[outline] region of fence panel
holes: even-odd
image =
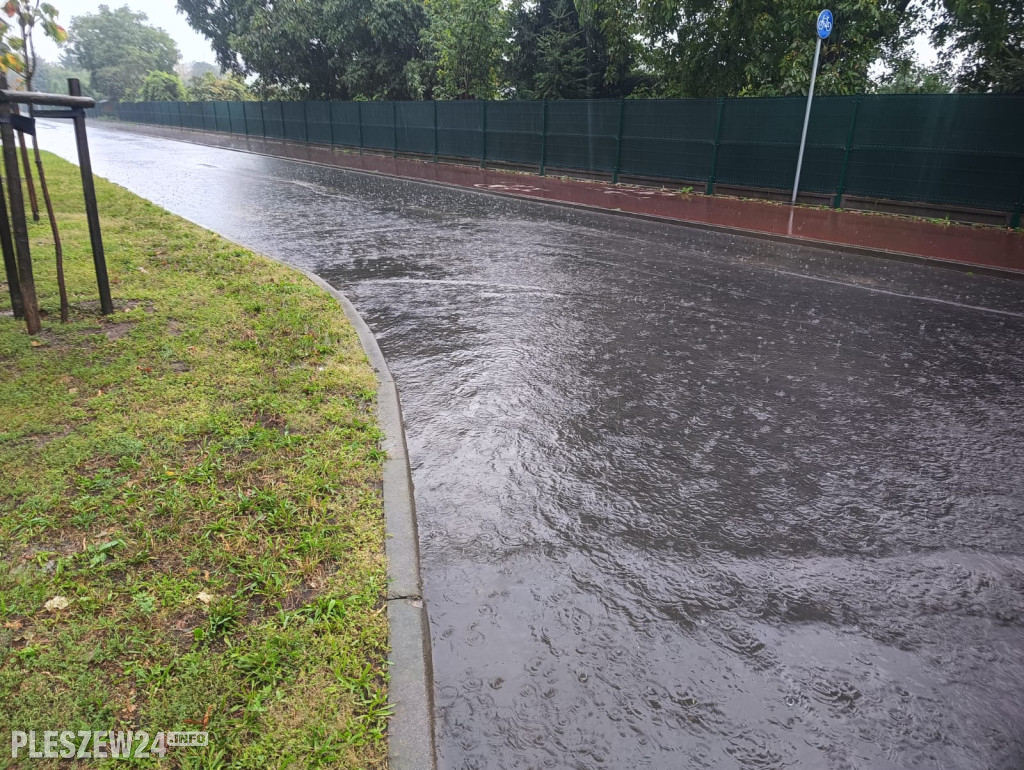
[[[231,133],[230,116],[230,111],[228,106],[228,102],[219,101],[214,103],[215,123],[217,132]]]
[[[625,104],[620,172],[625,175],[654,178],[704,182],[711,178],[719,105],[716,99],[674,100],[669,101],[627,100]]]
[[[421,154],[434,154],[434,122],[435,110],[433,102],[397,102],[395,107],[397,151],[406,152]]]
[[[203,120],[202,103],[198,102],[187,102],[188,123],[188,127],[195,130],[203,130]]]
[[[396,140],[394,120],[396,109],[392,102],[365,102],[360,105],[362,118],[362,135],[364,147],[380,150],[394,151],[396,144]]]
[[[305,102],[280,102],[283,125],[283,136],[284,140],[303,142],[307,141]]]
[[[566,100],[548,102],[546,162],[549,167],[580,170],[590,172],[614,173],[616,165],[621,105],[619,101],[599,100]]]
[[[245,130],[247,135],[261,137],[265,135],[264,131],[263,116],[263,103],[259,102],[243,102],[243,111],[245,122]]]
[[[204,102],[200,104],[201,121],[203,130],[210,131],[217,131],[216,120],[216,102]]]
[[[330,109],[334,143],[341,146],[356,147],[362,147],[362,136],[360,118],[361,102],[336,102],[330,104]]]
[[[483,144],[482,125],[483,115],[479,102],[457,101],[455,102],[441,102],[437,103],[438,147],[439,155],[450,157],[480,159],[483,155]]]
[[[228,105],[230,133],[244,136],[247,135],[244,108],[245,102],[229,102]]]
[[[263,102],[263,116],[264,132],[266,137],[272,139],[284,139],[284,125],[282,109],[282,103],[279,101]]]
[[[544,103],[540,101],[517,101],[513,102],[489,102],[487,110],[487,159],[525,165],[540,166],[543,141],[544,121]]]
[[[1012,96],[980,95],[925,96],[877,96],[863,99],[851,150],[846,190],[848,194],[898,200],[931,202],[1012,211],[1024,189],[1024,146],[1021,141],[1021,128],[1024,124],[1024,98]]]
[[[508,163],[605,174],[645,177],[685,184],[705,182],[710,192],[716,184],[787,192],[792,188],[805,104],[803,97],[687,100],[598,100],[478,102],[235,102],[130,103],[105,106],[101,114],[151,124],[379,150]],[[838,205],[843,195],[980,208],[1012,213],[1024,197],[1024,148],[1020,140],[1020,126],[1024,125],[1024,97],[1013,95],[868,95],[845,97],[818,97],[813,104],[800,190],[829,194]]]
[[[306,126],[306,135],[309,142],[328,145],[332,144],[332,133],[330,104],[326,102],[305,102]]]

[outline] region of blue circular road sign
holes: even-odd
[[[825,9],[819,15],[817,21],[817,34],[823,40],[828,38],[833,28],[834,21],[832,11]]]

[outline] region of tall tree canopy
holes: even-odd
[[[647,66],[661,75],[657,95],[671,96],[770,95],[806,93],[815,45],[814,24],[821,7],[818,0],[734,0],[641,0],[641,31],[647,41]],[[886,60],[902,50],[916,27],[917,9],[909,0],[837,0],[830,6],[836,17],[834,30],[823,50],[818,79],[818,92],[836,94],[862,92],[869,88],[869,67],[878,59]]]
[[[129,100],[134,98],[148,74],[153,71],[171,73],[180,56],[176,44],[165,31],[146,25],[148,17],[143,13],[133,11],[127,6],[112,11],[107,5],[100,5],[97,13],[72,17],[64,62],[67,66],[77,66],[89,71],[92,88],[114,99]]]
[[[178,75],[159,71],[152,71],[145,78],[138,94],[138,100],[146,102],[171,101],[184,101],[187,97],[186,88]]]
[[[693,97],[806,94],[815,44],[814,25],[821,0],[176,0],[192,26],[211,40],[222,68],[256,78],[256,89],[264,96],[331,99],[488,98],[501,95],[519,98],[594,98],[628,96]],[[1024,2],[1020,0],[834,0],[835,29],[823,49],[818,81],[821,94],[867,93],[877,87],[933,91],[947,86],[943,73],[956,77],[952,85],[962,91],[1024,91]],[[923,31],[942,49],[942,72],[924,73],[914,59],[911,41]],[[871,82],[879,61],[888,74],[881,83]]]
[[[956,81],[961,90],[974,91],[1024,92],[1024,2],[1020,0],[934,0],[931,8],[939,14],[939,22],[933,27],[932,41],[943,49],[943,63],[956,71]],[[957,69],[954,65],[958,59],[962,62]]]
[[[390,98],[410,98],[422,95],[413,64],[420,59],[420,33],[427,19],[422,0],[288,0],[178,0],[177,8],[185,14],[191,26],[210,39],[222,67],[242,75],[257,75],[261,87],[286,94],[317,99]]]
[[[192,79],[188,86],[188,98],[193,101],[248,101],[254,98],[246,83],[233,73],[220,77],[213,73],[207,71]]]
[[[596,3],[591,0],[517,0],[510,9],[508,41],[505,68],[508,90],[518,98],[593,98],[626,96],[636,83],[630,75],[636,60],[637,44],[628,31],[608,22],[620,20],[614,3]],[[615,38],[629,38],[625,47]]]
[[[505,28],[501,0],[426,0],[429,18],[423,37],[436,68],[439,96],[449,99],[494,98],[497,92],[502,41]]]

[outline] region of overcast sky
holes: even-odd
[[[58,23],[67,28],[73,16],[97,12],[99,5],[106,4],[112,9],[128,6],[134,11],[147,13],[149,25],[164,29],[175,41],[182,55],[182,62],[203,61],[213,63],[217,61],[207,40],[189,27],[184,15],[177,13],[175,0],[75,0],[49,0],[59,11]],[[59,54],[57,46],[41,35],[36,37],[39,55],[49,61],[56,61]]]

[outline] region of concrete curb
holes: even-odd
[[[385,435],[384,445],[387,455],[383,469],[383,497],[389,582],[386,596],[389,627],[390,656],[388,701],[394,712],[388,727],[388,757],[390,770],[436,770],[433,713],[433,678],[430,648],[429,622],[422,595],[417,528],[412,480],[399,395],[396,384],[374,334],[348,298],[317,275],[271,257],[266,257],[298,271],[338,301],[355,330],[378,379],[378,418]]]
[[[115,122],[104,122],[104,124],[145,135],[250,154],[273,157],[294,162],[337,168],[353,173],[392,178],[464,191],[483,195],[503,197],[557,207],[672,225],[810,248],[820,248],[852,255],[903,262],[953,270],[959,272],[1015,280],[1024,280],[1024,271],[1014,269],[974,264],[896,251],[800,237],[698,221],[600,207],[589,204],[543,198],[508,191],[482,190],[442,181],[407,177],[386,172],[355,168],[343,164],[294,157],[283,153],[263,152],[211,140],[224,138],[223,134],[198,130]],[[260,138],[266,149],[274,144],[298,147],[311,146],[300,143]],[[202,141],[207,137],[212,141]]]

